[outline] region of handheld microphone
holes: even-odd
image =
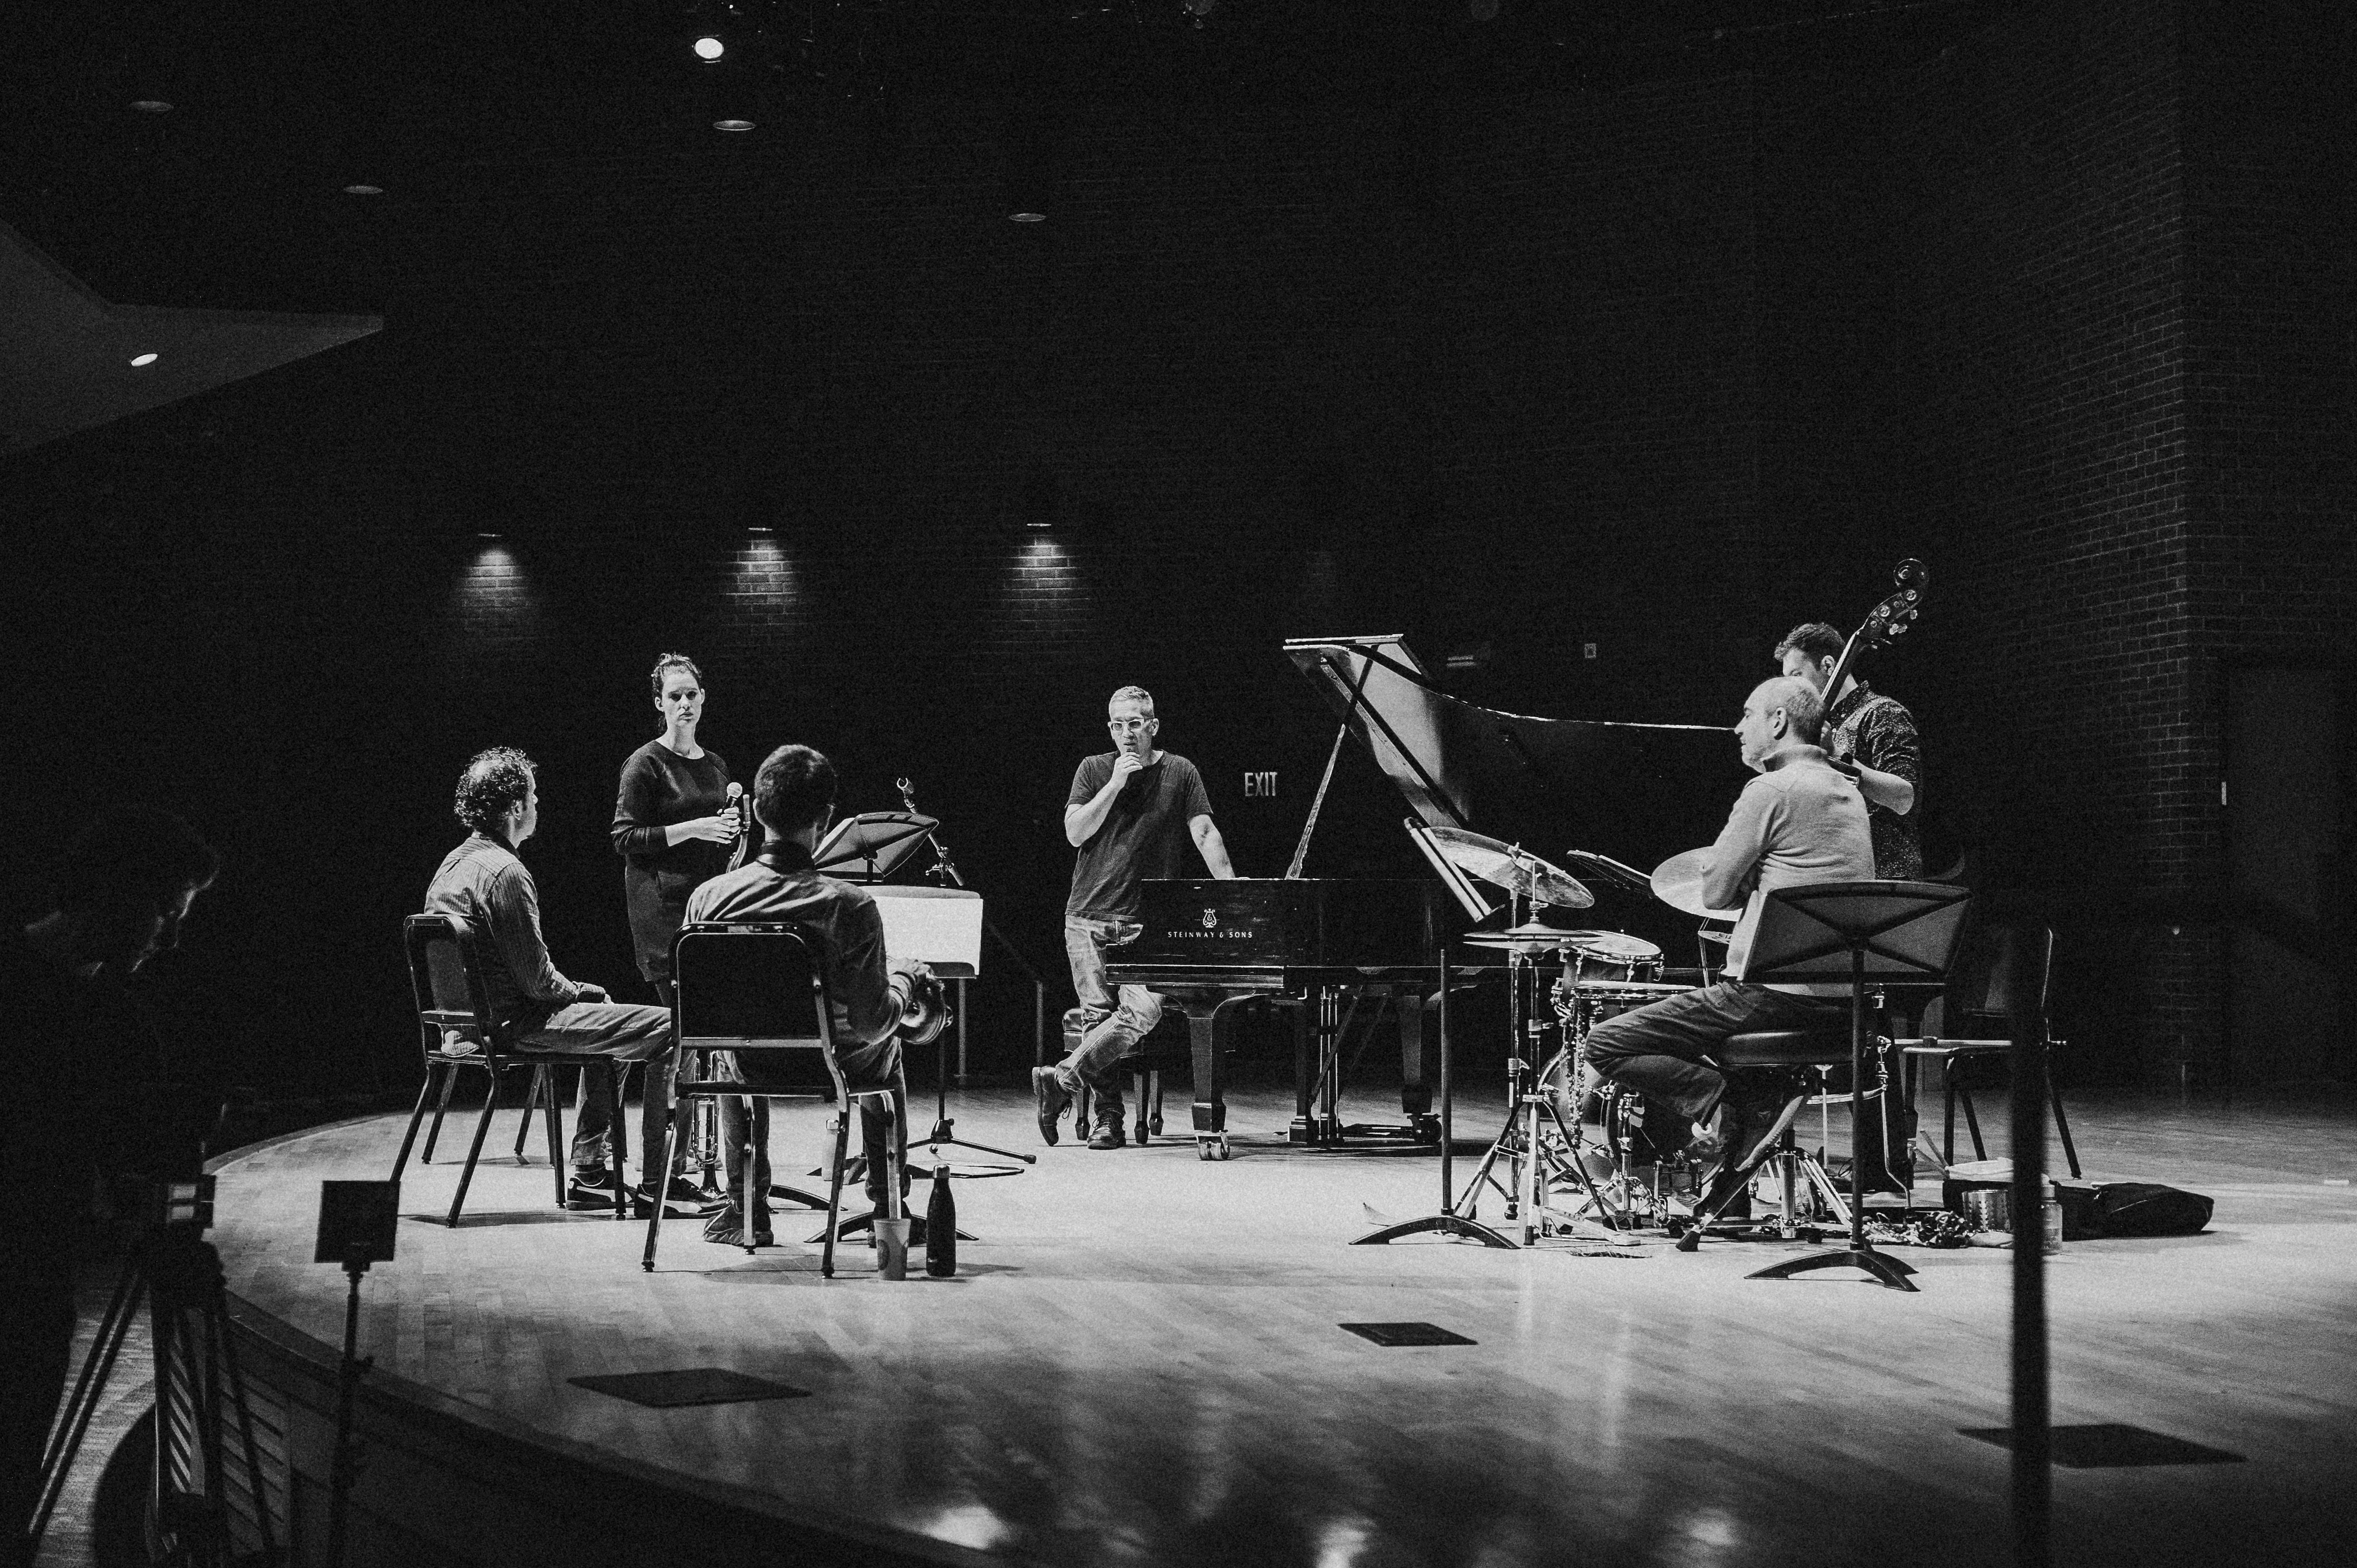
[[[732,780],[727,785],[726,790],[726,809],[737,809],[743,794],[743,788],[741,783]],[[744,828],[742,818],[740,816],[739,833],[743,833]]]

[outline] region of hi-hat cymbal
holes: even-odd
[[[1661,948],[1651,941],[1621,932],[1606,930],[1575,930],[1565,933],[1568,944],[1583,956],[1594,961],[1627,963],[1658,961],[1663,956]]]
[[[1494,931],[1473,931],[1462,938],[1465,944],[1509,950],[1529,956],[1557,950],[1567,947],[1574,936],[1580,934],[1534,923]]]
[[[1593,906],[1593,894],[1575,877],[1534,855],[1497,840],[1458,829],[1437,827],[1428,830],[1430,839],[1450,863],[1478,877],[1532,899],[1535,903],[1566,908],[1586,908]]]
[[[1742,909],[1713,909],[1704,902],[1703,886],[1710,854],[1707,846],[1673,855],[1657,865],[1650,877],[1653,895],[1672,907],[1695,917],[1708,919],[1735,920],[1741,918]]]

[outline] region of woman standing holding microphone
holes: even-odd
[[[726,869],[744,816],[733,799],[726,760],[696,740],[705,698],[700,670],[686,654],[662,653],[651,673],[654,705],[663,723],[663,732],[633,753],[622,767],[610,837],[623,861],[626,905],[638,965],[666,1006],[673,1004],[672,950],[690,894],[703,882]],[[648,1092],[670,1097],[667,1068],[651,1065]],[[702,1196],[678,1180],[673,1198],[693,1202]],[[651,1197],[656,1185],[651,1176],[640,1187]]]

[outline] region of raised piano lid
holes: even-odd
[[[1491,710],[1440,692],[1399,635],[1287,639],[1284,653],[1356,736],[1422,822],[1459,827],[1520,844],[1557,864],[1571,848],[1605,854],[1641,868],[1715,839],[1745,778],[1734,736],[1721,726],[1547,718]]]

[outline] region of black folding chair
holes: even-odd
[[[2008,1053],[2015,1036],[2031,1041],[2045,1077],[2047,1096],[2071,1176],[2081,1176],[2081,1165],[2053,1077],[2052,1056],[2065,1042],[2052,1036],[2049,1012],[2054,938],[2051,927],[1975,922],[1967,930],[1947,987],[1924,1015],[1922,1036],[1902,1045],[1908,1058],[1941,1060],[1943,1098],[1943,1166],[1954,1165],[1956,1110],[1962,1103],[1975,1161],[1987,1158],[1978,1117],[1964,1075],[1969,1059]]]
[[[697,924],[683,927],[673,946],[674,1106],[659,1169],[667,1169],[694,1099],[732,1095],[746,1101],[746,1142],[738,1151],[742,1233],[747,1252],[754,1251],[757,1217],[765,1196],[756,1176],[765,1146],[751,1111],[754,1100],[808,1099],[839,1106],[831,1170],[822,1275],[832,1277],[850,1124],[861,1101],[875,1097],[892,1107],[892,1089],[851,1090],[835,1062],[829,1006],[822,972],[798,928],[784,924]],[[708,1054],[705,1074],[692,1078],[685,1069],[689,1052],[730,1052],[748,1081],[718,1076],[722,1069]],[[882,1172],[886,1219],[900,1219],[899,1171]],[[650,1219],[642,1268],[654,1268],[662,1215],[658,1204]],[[885,1141],[887,1167],[896,1166],[897,1136]]]
[[[621,1118],[620,1064],[609,1058],[516,1050],[510,1029],[495,1021],[471,932],[443,915],[420,914],[407,917],[403,932],[426,1073],[391,1177],[399,1182],[430,1101],[434,1106],[435,1124],[419,1161],[427,1164],[455,1084],[461,1072],[480,1070],[486,1077],[485,1101],[446,1223],[457,1225],[496,1107],[500,1079],[509,1069],[532,1068],[535,1075],[523,1113],[527,1124],[536,1099],[544,1105],[548,1148],[558,1207],[566,1203],[565,1167],[558,1093],[549,1076],[554,1065],[577,1059],[587,1070],[606,1070],[611,1075],[618,1139]],[[617,1218],[626,1217],[619,1143],[611,1165]]]

